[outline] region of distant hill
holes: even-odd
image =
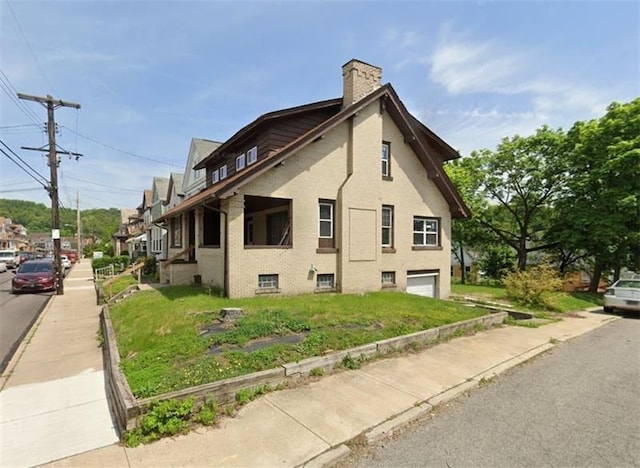
[[[0,215],[9,218],[15,223],[21,224],[27,229],[27,233],[51,231],[51,209],[43,204],[24,200],[0,199]],[[117,230],[121,222],[120,210],[116,208],[100,209],[81,210],[81,221],[83,236],[108,241]],[[60,208],[60,223],[61,235],[70,237],[76,235],[76,209]]]

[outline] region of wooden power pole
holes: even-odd
[[[80,109],[80,104],[58,100],[49,95],[42,97],[29,95],[18,93],[18,98],[38,102],[47,108],[48,151],[49,155],[48,165],[50,166],[50,184],[48,189],[52,205],[52,236],[54,247],[54,266],[56,278],[56,294],[60,295],[64,294],[63,273],[61,266],[61,249],[60,228],[58,178],[57,170],[58,166],[57,149],[55,138],[56,129],[54,115],[54,110],[59,107],[71,107],[76,109]],[[39,151],[46,151],[46,148],[22,148]],[[67,153],[77,157],[81,156],[76,153]]]
[[[81,227],[80,204],[79,191],[78,189],[76,200],[76,211],[77,209],[76,218],[76,222],[77,248],[76,246],[77,252],[76,259],[77,263],[80,263],[82,255]]]

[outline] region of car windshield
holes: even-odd
[[[47,262],[37,263],[32,263],[29,262],[22,264],[19,270],[20,273],[31,273],[52,272],[52,264]]]
[[[628,288],[640,288],[640,280],[620,280],[615,286],[615,287]]]
[[[12,252],[0,252],[0,258],[12,258],[16,255]]]

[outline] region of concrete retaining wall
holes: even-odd
[[[329,371],[339,366],[347,355],[355,359],[372,357],[405,348],[413,343],[424,345],[434,343],[471,330],[487,328],[503,323],[508,315],[505,311],[410,334],[388,339],[322,356],[305,359],[295,363],[286,364],[278,368],[214,382],[161,395],[152,398],[140,399],[135,398],[120,368],[120,360],[115,337],[109,313],[108,306],[104,306],[101,315],[101,326],[104,339],[103,350],[107,387],[117,429],[120,434],[135,427],[139,417],[145,414],[149,405],[153,401],[161,400],[194,398],[196,404],[210,398],[215,398],[220,405],[234,402],[238,391],[266,385],[277,385],[290,379],[308,375],[314,368]]]

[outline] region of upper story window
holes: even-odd
[[[219,170],[216,170],[212,172],[211,180],[213,185],[214,184],[217,183],[220,179],[220,174]]]
[[[433,218],[414,216],[413,223],[413,246],[439,246],[439,221],[437,218]]]
[[[391,178],[390,155],[390,142],[383,142],[381,150],[381,160],[382,178]]]
[[[219,170],[220,172],[220,180],[223,180],[227,178],[227,166],[226,164],[222,166],[221,166]]]
[[[393,206],[383,205],[382,208],[382,219],[381,223],[382,235],[382,247],[393,247],[393,213],[394,209]]]
[[[236,171],[242,170],[245,166],[245,154],[243,153],[236,158]]]
[[[257,161],[257,146],[254,146],[254,147],[247,151],[246,155],[247,165],[251,165]]]

